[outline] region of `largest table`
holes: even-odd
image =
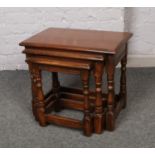
[[[21,46],[25,46],[24,53],[28,56],[34,55],[35,57],[40,56],[45,56],[50,58],[56,58],[73,60],[91,61],[94,65],[93,73],[95,80],[96,88],[95,92],[94,111],[94,133],[101,133],[105,128],[110,131],[114,130],[115,126],[115,120],[122,108],[125,108],[126,104],[126,99],[127,95],[126,88],[126,74],[127,52],[127,43],[132,34],[127,32],[114,32],[108,31],[86,30],[75,29],[55,28],[49,28],[39,33],[20,43]],[[115,73],[115,66],[121,61],[121,69],[120,90],[119,94],[115,95],[114,81]],[[107,87],[108,93],[104,94],[102,90],[102,78],[104,71],[107,73]],[[67,104],[65,105],[70,107],[80,109],[80,105]],[[70,89],[69,91],[74,91],[74,89]],[[69,71],[72,72],[72,70]]]

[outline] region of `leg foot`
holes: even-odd
[[[104,124],[104,120],[103,115],[99,114],[96,114],[94,117],[94,123],[95,129],[95,133],[100,134],[102,133],[104,129],[103,130]]]
[[[109,131],[114,131],[115,127],[115,120],[114,113],[110,112],[109,111],[106,115],[106,126],[107,124],[106,129]]]
[[[37,113],[36,104],[35,106],[35,101],[32,100],[32,108],[33,116],[34,116],[36,121],[38,121]]]
[[[85,115],[84,118],[84,135],[89,136],[91,136],[93,131],[93,124],[92,117],[89,115]]]

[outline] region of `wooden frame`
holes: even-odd
[[[121,110],[126,107],[126,100],[127,96],[126,85],[126,74],[127,52],[127,42],[132,35],[131,33],[125,32],[112,32],[89,30],[63,29],[50,28],[20,43],[21,46],[25,46],[23,53],[26,54],[26,61],[28,64],[31,77],[32,91],[32,108],[34,116],[41,126],[45,126],[49,123],[52,123],[69,127],[83,129],[85,135],[89,136],[93,133],[101,134],[105,129],[111,131],[115,130],[115,121]],[[58,77],[58,72],[61,72],[71,74],[80,74],[83,87],[83,89],[76,89],[61,86]],[[65,108],[68,108],[82,111],[84,115],[83,120],[77,120],[65,117],[49,114],[53,111],[58,112]],[[52,89],[46,94],[43,93],[42,86],[42,81],[41,72],[45,70],[52,73]],[[115,74],[115,67],[120,61],[121,63],[120,93],[116,95],[114,89],[115,84],[114,80]],[[102,90],[102,86],[103,85],[102,78],[104,70],[107,72],[108,94],[105,94]],[[92,91],[89,90],[89,79],[92,71],[96,88]]]

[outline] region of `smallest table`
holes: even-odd
[[[127,42],[132,35],[131,33],[125,32],[115,32],[105,31],[85,30],[71,29],[53,28],[49,28],[20,43],[21,46],[25,46],[25,50],[22,52],[26,54],[26,61],[29,65],[29,69],[32,77],[32,94],[33,98],[32,103],[33,113],[37,121],[43,126],[47,125],[48,122],[75,128],[83,128],[85,135],[90,136],[92,132],[98,133],[102,133],[104,129],[111,131],[115,129],[115,120],[122,108],[125,108],[127,95],[126,88],[126,74],[127,52]],[[58,72],[61,72],[75,74],[80,74],[82,80],[83,88],[82,90],[65,87],[60,86],[58,78]],[[53,109],[57,112],[62,110],[64,108],[68,108],[80,110],[84,112],[84,116],[83,121],[73,119],[51,114],[50,113]],[[43,94],[41,72],[44,70],[52,72],[53,88],[45,95]],[[115,67],[121,61],[121,68],[120,91],[119,95],[115,95],[114,85]],[[102,88],[102,76],[104,72],[107,72],[108,94],[103,93]],[[89,90],[89,79],[92,71],[93,73],[96,87],[94,91]]]

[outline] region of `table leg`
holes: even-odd
[[[29,64],[30,71],[32,83],[33,105],[33,109],[35,117],[38,119],[40,125],[42,126],[46,126],[45,111],[44,94],[43,96],[42,84],[41,79],[42,79],[41,75],[41,71],[39,69],[36,65]]]
[[[123,108],[125,108],[126,107],[127,97],[126,82],[126,71],[127,57],[127,46],[126,49],[126,53],[124,57],[122,58],[121,63],[121,71],[120,86],[120,98],[123,98]]]
[[[93,128],[92,118],[91,115],[90,110],[89,95],[89,71],[85,70],[87,71],[83,71],[81,74],[82,82],[83,82],[83,86],[84,102],[84,117],[83,121],[84,127],[84,133],[86,136],[90,136],[92,134]]]
[[[58,77],[58,73],[56,72],[52,72],[52,82],[53,92],[56,97],[56,101],[57,99],[55,106],[55,111],[58,112],[61,110],[60,104],[59,101],[60,93],[59,95],[60,85]]]
[[[105,117],[104,119],[102,100],[102,81],[103,69],[104,65],[103,62],[96,62],[95,66],[94,75],[95,79],[96,91],[96,96],[95,107],[94,122],[94,130],[95,130],[94,132],[99,134],[102,133],[103,129],[104,131],[104,121]]]
[[[29,65],[29,69],[31,76],[31,85],[32,99],[32,111],[34,116],[37,122],[38,120],[36,107],[36,102],[35,91],[36,91],[35,87],[33,83],[33,78],[32,71],[33,73],[31,65]]]
[[[108,56],[107,59],[108,57],[107,62],[108,60],[107,65],[107,75],[108,89],[108,93],[107,106],[106,121],[106,126],[107,130],[112,131],[114,130],[115,126],[115,119],[114,108],[115,96],[114,81],[114,77],[115,67],[114,60],[113,56]]]

